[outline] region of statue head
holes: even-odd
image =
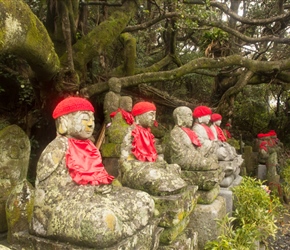
[[[124,110],[128,112],[131,112],[132,110],[132,98],[129,96],[121,96],[120,98],[119,107]]]
[[[135,119],[135,123],[140,125],[145,128],[153,126],[154,123],[156,118],[156,107],[153,103],[147,102],[139,102],[134,105],[132,109],[132,115],[133,115]]]
[[[83,98],[79,97],[68,97],[57,104],[57,105],[53,112],[53,117],[56,122],[57,133],[68,137],[72,137],[78,139],[87,139],[91,137],[93,133],[95,125],[94,120],[94,108],[91,103],[87,100]]]
[[[189,108],[185,106],[180,106],[182,107],[177,107],[173,112],[173,116],[175,124],[182,127],[191,127],[192,125],[193,119],[192,114],[192,110]]]
[[[220,126],[222,121],[222,116],[220,114],[216,113],[215,113],[211,115],[211,119],[212,123],[218,126]]]
[[[199,106],[195,108],[193,112],[193,117],[198,121],[196,122],[201,123],[208,124],[211,118],[211,116],[212,112],[210,108],[206,106]]]

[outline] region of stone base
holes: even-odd
[[[192,229],[187,229],[180,235],[179,235],[173,243],[169,245],[160,245],[158,248],[158,250],[198,250],[198,234]]]
[[[219,195],[223,197],[224,197],[226,205],[226,213],[230,216],[232,215],[233,207],[233,192],[227,188],[221,188],[220,191]]]
[[[258,166],[257,173],[257,177],[258,179],[263,181],[266,180],[267,180],[267,169],[266,165],[259,164]]]
[[[9,242],[12,249],[46,250],[93,250],[90,248],[84,247],[70,244],[69,242],[59,242],[45,238],[38,237],[30,234],[27,232],[20,232],[15,234],[14,232],[12,242]],[[106,250],[132,249],[148,249],[157,250],[159,245],[159,241],[160,235],[164,228],[157,227],[158,220],[153,221],[137,233],[134,235],[123,240],[117,244],[113,246],[106,248]],[[93,249],[105,249],[97,246]]]
[[[222,232],[218,225],[216,220],[222,219],[226,214],[226,206],[225,199],[219,195],[213,203],[209,205],[205,205],[197,204],[197,205],[193,212],[190,216],[190,222],[187,228],[191,228],[198,233],[198,249],[204,249],[206,242],[216,240]]]
[[[220,190],[220,186],[218,185],[216,185],[216,187],[209,191],[202,190],[198,190],[197,192],[198,196],[198,200],[197,203],[200,204],[210,204],[216,199],[218,195]]]
[[[187,186],[185,191],[178,194],[166,196],[152,196],[155,202],[155,208],[159,213],[157,217],[161,217],[160,218],[159,226],[167,228],[175,226],[178,224],[193,211],[197,203],[197,192],[198,186]]]

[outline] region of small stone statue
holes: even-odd
[[[99,151],[89,139],[92,135],[94,128],[94,108],[88,100],[78,97],[69,97],[60,102],[56,107],[53,113],[57,129],[57,136],[44,150],[38,162],[35,189],[35,204],[30,229],[31,234],[38,236],[72,244],[99,249],[110,247],[117,247],[121,245],[127,249],[138,249],[142,246],[149,250],[152,245],[156,224],[153,219],[154,207],[154,201],[147,193],[123,187],[115,180],[113,176],[109,175],[104,167]]]

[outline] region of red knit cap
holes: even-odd
[[[215,113],[211,115],[211,121],[214,122],[221,120],[222,120],[222,116],[220,114],[216,113]]]
[[[259,133],[257,136],[257,138],[262,138],[271,136],[267,133]]]
[[[69,97],[59,102],[55,108],[52,115],[54,119],[55,119],[63,115],[78,111],[90,111],[94,112],[94,108],[91,103],[87,100],[83,98],[79,97]]]
[[[131,112],[133,116],[135,116],[143,114],[150,111],[156,111],[156,107],[153,103],[147,102],[138,102],[140,103],[136,103],[133,107]]]
[[[193,116],[194,118],[198,118],[204,116],[213,114],[212,113],[212,112],[210,108],[206,106],[199,106],[195,108],[193,112]]]
[[[226,123],[225,126],[227,127],[231,127],[231,124],[230,123]]]

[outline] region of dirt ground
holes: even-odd
[[[266,242],[266,249],[271,250],[290,250],[290,204],[285,204],[285,211],[281,217],[277,221],[278,231],[276,235],[275,239],[271,238]]]

